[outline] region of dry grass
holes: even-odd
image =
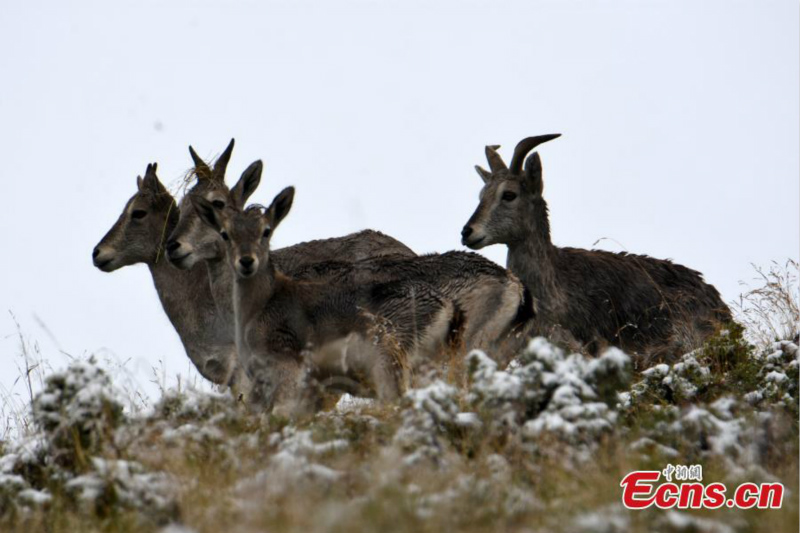
[[[630,439],[618,436],[605,440],[593,454],[593,460],[576,468],[559,461],[561,443],[542,442],[542,456],[535,458],[511,445],[498,447],[496,442],[479,440],[469,453],[454,453],[448,459],[450,466],[433,468],[428,464],[399,470],[397,466],[404,458],[382,446],[383,435],[362,428],[351,435],[353,445],[345,452],[319,456],[316,461],[346,474],[334,483],[323,480],[302,481],[276,474],[246,496],[237,490],[237,483],[262,468],[276,452],[265,438],[259,442],[260,447],[239,453],[235,467],[214,448],[217,444],[180,446],[153,441],[130,454],[143,459],[149,468],[167,471],[179,484],[178,502],[180,521],[191,531],[214,533],[221,531],[340,532],[391,531],[417,533],[448,531],[480,532],[549,531],[593,531],[602,529],[580,529],[574,519],[593,511],[608,517],[618,513],[628,516],[624,531],[651,532],[663,519],[664,511],[653,510],[638,512],[619,511],[619,480],[632,470],[663,467],[629,452]],[[53,506],[7,526],[3,531],[15,532],[44,531],[60,532],[85,531],[159,531],[158,524],[142,524],[135,513],[120,512],[101,517],[89,517],[57,499]],[[692,514],[714,520],[741,524],[738,531],[795,532],[798,522],[797,495],[797,454],[792,455],[772,474],[784,482],[789,490],[784,509],[777,511],[705,511]],[[234,440],[244,430],[264,435],[276,430],[268,422],[229,430],[227,437]],[[496,452],[506,459],[510,475],[498,478],[495,465],[486,459]],[[396,416],[391,410],[368,410],[362,414],[392,425]],[[706,479],[722,479],[725,469],[712,462],[704,464]],[[535,499],[514,509],[514,491],[523,489]]]
[[[756,275],[752,283],[740,282],[747,289],[733,305],[737,320],[745,327],[749,339],[761,347],[778,340],[796,338],[800,332],[800,287],[798,287],[798,273],[800,273],[800,265],[794,259],[789,259],[783,265],[773,261],[768,269],[753,265]]]

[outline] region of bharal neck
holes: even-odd
[[[557,251],[550,238],[549,224],[546,206],[536,210],[539,216],[535,217],[524,239],[508,244],[507,267],[510,271],[520,278],[537,302],[540,312],[546,315],[551,315],[558,312],[562,300],[558,280],[558,273],[555,262]]]
[[[208,374],[206,364],[210,358],[220,356],[216,353],[230,348],[233,339],[230,330],[220,326],[214,305],[205,269],[201,267],[183,271],[169,265],[166,258],[162,257],[155,262],[148,264],[161,304],[180,337],[188,355],[201,374],[208,379],[215,380],[219,377]]]
[[[273,294],[275,285],[275,272],[272,263],[260,267],[254,276],[247,278],[242,278],[234,275],[232,301],[234,313],[237,351],[241,354],[249,354],[249,348],[246,343],[245,337],[247,325],[263,310]]]
[[[232,327],[234,322],[233,285],[233,274],[230,267],[225,259],[214,259],[205,261],[208,275],[208,280],[213,298],[217,309],[222,319]]]

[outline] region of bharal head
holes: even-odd
[[[179,222],[169,237],[167,244],[167,254],[171,263],[181,269],[189,269],[200,261],[223,258],[224,252],[219,245],[217,233],[201,222],[192,203],[192,198],[202,198],[208,201],[218,210],[223,211],[228,207],[242,208],[246,201],[255,190],[260,182],[263,165],[260,160],[252,164],[244,171],[236,185],[230,190],[225,183],[225,174],[234,146],[233,138],[228,146],[214,164],[213,169],[200,158],[190,145],[189,150],[194,162],[194,173],[198,180],[181,201]]]
[[[163,252],[163,244],[166,239],[170,220],[174,223],[177,218],[177,207],[172,196],[156,176],[157,163],[148,164],[144,177],[137,176],[137,193],[130,198],[117,221],[93,250],[93,263],[100,270],[110,272],[122,267],[138,263],[154,264]]]
[[[490,167],[490,172],[479,166],[474,167],[485,183],[480,193],[480,202],[476,210],[462,230],[462,243],[472,249],[479,249],[492,244],[508,244],[523,240],[537,209],[545,210],[546,206],[542,197],[543,188],[541,160],[537,152],[528,157],[528,153],[540,144],[559,137],[560,133],[524,138],[516,147],[510,164],[508,168],[497,152],[498,146],[486,146],[486,154]]]
[[[238,277],[245,278],[253,276],[259,269],[269,265],[269,257],[270,241],[274,231],[290,210],[295,192],[294,187],[288,187],[276,196],[268,208],[261,206],[251,206],[243,210],[233,207],[220,210],[203,197],[198,196],[191,199],[200,219],[213,231],[224,244],[225,252],[230,265]]]

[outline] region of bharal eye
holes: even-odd
[[[229,236],[228,236],[227,232],[223,231],[221,231],[220,234],[222,238],[224,241],[228,241],[229,240]]]
[[[263,233],[263,238],[266,238],[270,236],[271,232],[271,228],[266,228]]]
[[[224,209],[225,207],[225,202],[221,200],[214,200],[212,203],[213,206],[218,209]]]
[[[502,200],[505,201],[509,202],[514,200],[517,198],[517,194],[513,192],[509,191],[505,191],[502,195]]]
[[[131,214],[132,219],[140,219],[144,218],[147,214],[147,212],[146,211],[137,209],[138,210],[134,210]]]

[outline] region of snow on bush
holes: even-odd
[[[439,436],[454,427],[459,411],[458,404],[459,394],[456,388],[440,380],[436,380],[426,387],[407,391],[403,399],[404,409],[402,413],[402,422],[394,437],[394,442],[406,455],[404,459],[405,464],[411,465],[426,459],[436,463],[441,463],[445,450],[445,444]]]
[[[542,338],[535,338],[521,355],[517,363],[504,370],[485,353],[479,350],[472,351],[467,357],[469,385],[465,392],[441,381],[436,381],[427,387],[409,390],[405,395],[401,426],[393,440],[404,451],[406,464],[413,464],[424,458],[441,465],[445,455],[447,442],[459,441],[464,435],[486,427],[487,434],[496,436],[511,435],[520,436],[536,450],[536,441],[555,439],[574,445],[575,457],[588,457],[585,453],[605,434],[612,431],[617,416],[615,409],[617,393],[629,381],[630,361],[628,356],[615,348],[594,359],[578,354],[565,355],[563,351]]]
[[[668,533],[733,533],[739,529],[732,526],[711,518],[706,518],[693,515],[686,512],[674,510],[668,510],[658,517],[656,521],[659,526],[659,530]]]
[[[222,393],[211,391],[201,391],[191,387],[180,391],[174,389],[166,390],[159,401],[155,404],[151,412],[146,415],[155,420],[182,421],[200,422],[219,417],[236,418],[235,401],[229,392]]]
[[[693,352],[683,356],[679,361],[671,365],[665,364],[658,364],[641,372],[643,379],[632,387],[629,393],[623,393],[622,398],[623,404],[627,407],[643,402],[650,404],[654,402],[673,402],[693,399],[701,388],[708,386],[712,380],[712,374],[710,368],[701,364],[696,358],[697,354]]]
[[[65,371],[52,374],[46,379],[44,389],[33,399],[32,410],[38,432],[10,445],[0,459],[0,516],[7,516],[48,505],[55,494],[61,494],[89,514],[103,516],[123,509],[135,511],[145,521],[165,522],[176,514],[176,507],[168,479],[163,473],[149,473],[138,463],[110,457],[119,454],[114,441],[116,430],[126,422],[119,393],[112,385],[109,376],[93,360],[72,362]]]
[[[594,358],[566,352],[542,338],[532,339],[513,364],[503,369],[488,354],[476,350],[467,355],[464,388],[439,380],[407,391],[397,405],[360,401],[292,423],[269,416],[253,416],[229,394],[191,390],[167,391],[149,412],[126,416],[110,378],[92,361],[72,363],[65,371],[51,375],[32,405],[37,432],[9,443],[0,443],[0,518],[41,511],[66,503],[85,515],[103,517],[122,510],[154,525],[166,525],[180,531],[178,503],[202,487],[201,475],[221,475],[224,486],[212,487],[215,502],[205,516],[262,516],[265,511],[280,520],[281,504],[300,497],[334,502],[330,512],[346,525],[349,513],[367,513],[395,497],[409,504],[416,519],[458,515],[468,508],[471,516],[490,520],[551,513],[554,504],[530,477],[531,472],[552,473],[556,467],[541,468],[542,464],[564,466],[566,485],[573,479],[576,465],[587,466],[604,438],[632,464],[674,462],[712,464],[725,480],[775,481],[768,468],[796,448],[796,424],[788,423],[798,411],[798,347],[784,340],[759,353],[727,336],[715,346],[690,353],[670,364],[659,364],[636,375],[631,386],[631,358],[614,348]],[[636,524],[607,499],[554,526],[576,531],[624,531]],[[671,512],[655,525],[669,531],[726,531],[728,524]],[[346,494],[347,506],[335,498]],[[536,463],[542,456],[553,463]]]
[[[701,459],[714,458],[724,461],[728,475],[739,478],[757,476],[758,480],[769,481],[769,476],[763,475],[758,466],[760,462],[759,449],[764,438],[756,420],[751,420],[745,416],[735,416],[739,406],[732,397],[724,397],[707,406],[694,405],[675,413],[674,420],[659,424],[653,433],[653,438],[666,439],[681,450],[681,457],[692,458],[699,463]]]
[[[465,502],[473,502],[482,507],[489,520],[494,513],[501,512],[506,516],[511,517],[524,513],[542,510],[544,506],[536,497],[529,487],[524,487],[514,483],[512,469],[505,457],[499,454],[491,454],[476,460],[475,469],[478,473],[472,472],[459,474],[450,479],[441,490],[426,494],[419,494],[418,487],[412,484],[409,491],[412,495],[417,493],[414,501],[416,514],[422,519],[437,515],[448,515],[459,513]]]
[[[798,381],[800,377],[798,370],[800,363],[800,351],[794,342],[786,341],[772,343],[771,349],[762,352],[754,356],[759,363],[759,371],[758,375],[760,386],[744,396],[747,401],[756,406],[770,403],[785,406],[797,414],[798,394]]]
[[[113,431],[122,421],[123,405],[118,392],[114,388],[108,375],[98,367],[94,359],[86,361],[74,361],[65,371],[52,374],[46,378],[44,390],[35,397],[33,403],[33,420],[47,438],[49,450],[54,461],[70,463],[81,462],[81,455],[85,453],[98,453],[108,441]]]
[[[288,425],[281,432],[270,435],[270,445],[277,446],[277,450],[270,459],[272,475],[267,477],[278,476],[282,479],[291,478],[296,480],[306,478],[314,480],[335,481],[341,476],[340,472],[312,461],[316,457],[333,454],[346,450],[349,446],[349,441],[342,439],[335,439],[323,442],[314,442],[310,430],[299,430]],[[276,488],[280,491],[280,482]]]
[[[482,352],[474,350],[468,357],[471,379],[468,398],[475,407],[489,413],[495,430],[501,429],[513,431],[521,430],[522,436],[531,442],[543,437],[550,437],[574,445],[574,451],[582,452],[590,448],[604,434],[612,430],[616,419],[614,404],[617,390],[625,386],[628,380],[630,361],[627,355],[616,349],[610,349],[594,360],[579,354],[565,355],[563,351],[540,337],[532,340],[520,357],[519,364],[504,370],[499,370],[495,362]]]
[[[333,439],[320,442],[315,441],[310,430],[299,430],[292,426],[286,426],[281,431],[272,433],[269,437],[269,446],[275,451],[265,460],[266,466],[236,482],[230,495],[232,506],[243,511],[259,512],[267,499],[279,499],[288,493],[306,496],[312,493],[324,493],[333,485],[341,480],[344,473],[321,463],[320,459],[335,456],[347,450],[351,444],[345,439]]]
[[[68,480],[64,485],[66,491],[87,513],[103,516],[123,510],[143,511],[148,521],[165,524],[177,515],[177,505],[174,499],[174,486],[166,474],[158,472],[154,473],[146,471],[142,465],[136,462],[121,460],[108,460],[96,457],[91,459],[92,469],[86,473]]]
[[[773,479],[762,467],[776,448],[783,449],[797,438],[787,434],[786,413],[796,417],[797,410],[798,348],[793,342],[781,341],[773,344],[769,350],[759,352],[748,351],[743,359],[725,374],[714,373],[706,363],[708,354],[701,350],[688,354],[672,365],[660,364],[642,372],[643,379],[632,386],[630,392],[620,394],[620,404],[629,416],[640,412],[638,418],[634,415],[628,423],[643,436],[630,445],[633,450],[673,459],[680,456],[684,462],[715,460],[723,463],[725,475],[731,478],[768,481]],[[701,392],[704,400],[696,399]]]
[[[571,526],[573,531],[577,533],[625,533],[630,531],[630,513],[625,510],[620,503],[608,506],[592,511],[580,514],[572,520]]]

